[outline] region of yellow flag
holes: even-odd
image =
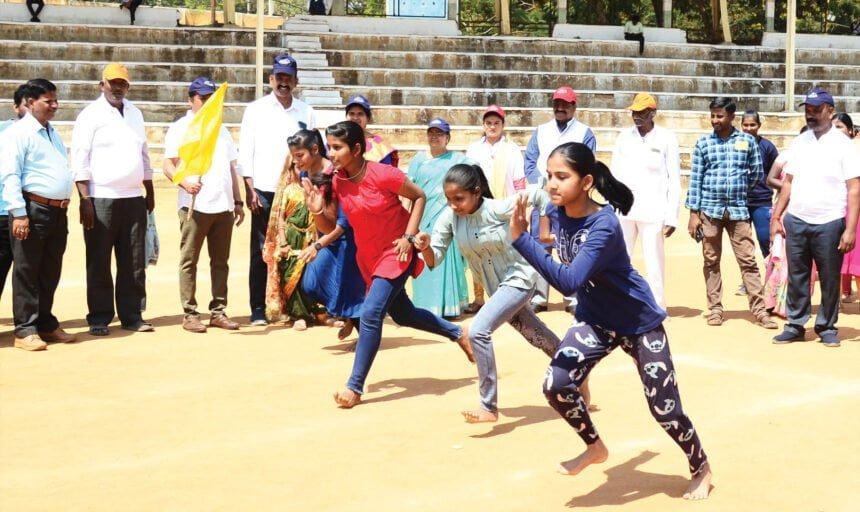
[[[172,181],[177,184],[188,176],[197,176],[206,174],[211,166],[222,123],[224,99],[228,83],[224,82],[195,115],[189,124],[178,151],[180,162]]]

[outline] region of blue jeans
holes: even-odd
[[[418,256],[414,255],[412,264],[403,274],[396,278],[391,279],[379,277],[373,277],[371,285],[362,305],[358,340],[352,372],[347,384],[349,389],[359,394],[363,393],[365,381],[380,346],[384,318],[388,313],[394,322],[402,326],[409,327],[446,337],[453,341],[459,339],[463,330],[458,326],[441,318],[426,310],[415,307],[404,290],[405,281],[409,278]]]
[[[767,258],[769,254],[770,244],[770,226],[772,210],[772,205],[764,205],[762,206],[754,206],[748,208],[760,249],[764,257]]]
[[[473,319],[469,331],[469,337],[476,358],[479,380],[479,391],[482,408],[493,413],[497,413],[497,373],[491,336],[503,323],[508,322],[531,344],[552,358],[560,343],[559,339],[531,310],[529,303],[533,290],[526,290],[502,284],[489,298]]]
[[[845,226],[845,219],[838,219],[821,225],[809,224],[788,213],[782,221],[786,232],[786,251],[788,258],[788,284],[786,305],[787,329],[799,334],[804,333],[804,325],[811,315],[810,281],[813,260],[817,268],[821,289],[821,301],[814,327],[816,334],[837,333],[835,325],[838,319],[840,288],[840,277],[843,255],[837,248]]]
[[[258,214],[252,214],[250,236],[249,288],[249,295],[252,320],[257,319],[265,319],[265,295],[268,270],[267,265],[262,258],[262,251],[265,241],[274,193],[254,189],[262,206]]]

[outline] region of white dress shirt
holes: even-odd
[[[211,166],[207,173],[200,177],[201,187],[194,202],[194,210],[199,212],[212,214],[217,213],[232,212],[234,208],[233,181],[230,163],[238,159],[238,155],[231,136],[227,129],[222,124],[216,144]],[[186,115],[170,125],[165,138],[165,158],[179,158],[179,149],[190,122],[195,114],[189,110]],[[180,187],[178,195],[178,208],[190,208],[192,196]],[[192,182],[197,182],[198,176],[191,176],[185,179]]]
[[[76,181],[89,181],[89,196],[100,198],[125,198],[142,196],[143,180],[153,180],[142,113],[130,101],[123,99],[123,113],[110,105],[103,95],[82,110],[76,120],[73,128],[70,166]]]
[[[648,222],[660,222],[667,226],[677,226],[681,193],[679,148],[676,136],[672,131],[656,125],[644,137],[640,135],[638,129],[634,126],[619,133],[612,156],[611,169],[614,176],[630,188],[635,198],[633,205],[626,218],[637,221]]]
[[[254,188],[267,192],[275,192],[289,149],[287,143],[287,139],[303,128],[316,129],[316,119],[314,109],[302,101],[294,97],[291,106],[285,109],[272,92],[271,93],[247,105],[241,125],[239,151],[239,161],[243,176],[253,178]]]
[[[506,192],[508,196],[515,194],[517,190],[525,189],[524,161],[521,148],[515,143],[507,140],[504,135],[496,144],[489,143],[485,137],[473,142],[467,147],[466,156],[480,165],[492,189],[494,181],[493,173],[496,158],[502,150],[507,152],[507,163],[505,171],[505,178]]]
[[[845,216],[847,203],[847,180],[860,176],[860,150],[845,134],[836,129],[832,128],[818,139],[811,129],[795,138],[790,146],[788,160],[783,172],[792,175],[790,197],[786,212],[809,224],[818,225],[834,221]]]

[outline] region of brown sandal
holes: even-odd
[[[707,324],[710,326],[721,326],[723,322],[723,316],[721,311],[716,310],[712,310],[710,314],[707,318]]]

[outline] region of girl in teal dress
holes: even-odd
[[[446,121],[437,117],[429,123],[427,133],[429,152],[416,154],[409,165],[408,177],[425,192],[427,201],[420,225],[420,232],[432,233],[437,219],[449,207],[443,189],[444,176],[452,166],[470,161],[464,154],[447,151],[447,145],[450,140],[450,127]],[[426,309],[439,316],[451,318],[459,316],[468,303],[468,291],[466,279],[464,259],[454,242],[448,252],[447,256],[439,266],[431,270],[427,268],[412,284],[412,299],[416,307]]]

